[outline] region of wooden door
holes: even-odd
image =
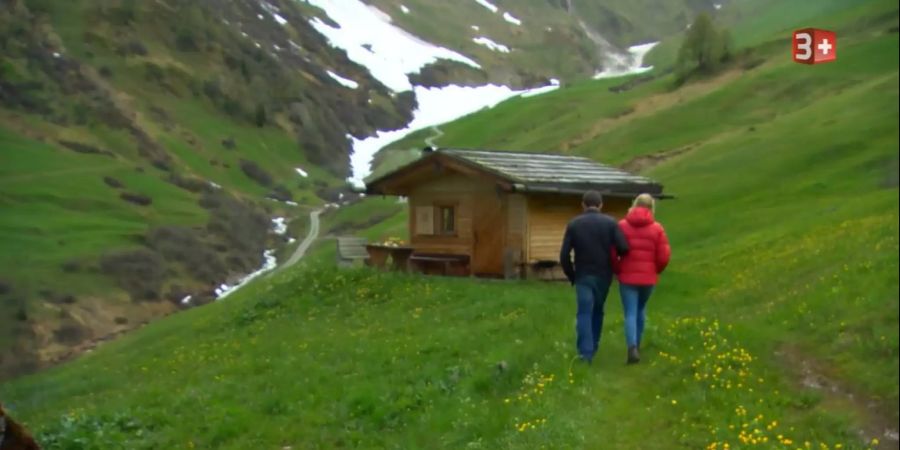
[[[506,209],[501,197],[495,193],[476,194],[473,204],[473,246],[471,266],[472,273],[476,275],[503,276],[504,272],[504,255],[506,220]]]

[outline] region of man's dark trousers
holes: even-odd
[[[577,340],[576,345],[581,358],[590,362],[597,351],[602,330],[604,315],[604,306],[612,280],[612,276],[602,277],[591,275],[583,275],[576,278],[575,285],[577,302],[576,331]]]

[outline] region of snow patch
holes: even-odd
[[[650,50],[658,44],[658,41],[646,44],[636,45],[628,48],[628,54],[613,54],[607,55],[610,60],[606,62],[607,66],[604,70],[595,74],[593,78],[596,79],[610,78],[643,73],[652,70],[652,66],[643,67],[643,59]]]
[[[507,99],[537,91],[544,93],[559,87],[551,85],[531,90],[516,91],[506,86],[495,85],[491,84],[477,87],[458,86],[454,85],[438,88],[415,87],[414,91],[418,104],[413,113],[413,120],[403,129],[387,131],[378,131],[376,135],[363,139],[358,139],[350,135],[346,137],[352,141],[351,167],[353,175],[348,181],[359,187],[363,187],[363,181],[371,172],[371,161],[376,152],[388,144],[419,130],[451,121],[485,108],[490,108]]]
[[[410,14],[410,9],[404,5],[401,4],[400,7],[401,11],[405,14]]]
[[[720,4],[715,4],[713,5],[716,10],[720,10],[722,7],[722,5]]]
[[[257,14],[258,19],[260,20],[264,20],[264,16],[261,14]]]
[[[476,25],[471,25],[471,29],[475,31],[479,31],[480,29],[480,27]]]
[[[504,53],[510,53],[510,48],[502,44],[497,43],[489,38],[482,36],[471,39],[475,42],[475,43],[486,47],[494,51]]]
[[[282,235],[286,234],[288,228],[285,217],[276,217],[272,219],[273,231],[275,234]]]
[[[518,19],[508,12],[504,12],[503,17],[504,20],[515,25],[519,26],[523,25],[522,24],[521,20]]]
[[[62,55],[58,52],[53,52],[52,55],[53,57],[58,59],[61,58]]]
[[[190,303],[192,299],[192,295],[188,295],[183,298],[182,298],[180,302],[182,305],[186,305]]]
[[[551,84],[546,86],[529,90],[529,91],[520,94],[520,97],[526,98],[531,97],[553,91],[559,88],[559,84]]]
[[[493,4],[486,0],[475,0],[477,3],[491,11],[493,13],[497,13],[499,9],[496,5]]]
[[[335,47],[345,50],[351,60],[367,68],[374,77],[390,89],[396,92],[408,91],[413,88],[406,74],[418,72],[422,67],[439,59],[453,60],[478,68],[482,67],[471,59],[451,50],[428,43],[391,24],[390,17],[381,11],[358,0],[345,0],[338,2],[331,0],[309,0],[309,3],[324,10],[331,19],[338,24],[337,29],[314,17],[309,23]]]
[[[214,182],[210,181],[208,181],[209,186],[210,186],[215,189],[221,189],[222,187],[222,186]]]
[[[299,167],[296,167],[295,170],[299,175],[305,178],[306,177],[308,177],[308,173],[303,169]]]
[[[288,22],[284,17],[279,14],[280,10],[275,6],[267,2],[263,1],[260,4],[263,9],[271,15],[276,22],[283,26],[287,24]]]
[[[296,240],[296,239],[292,237],[290,237],[287,242],[288,245],[292,244],[297,241]]]
[[[275,250],[265,250],[263,254],[264,263],[258,270],[243,277],[234,285],[229,285],[225,283],[221,284],[215,291],[217,300],[221,300],[247,284],[251,281],[264,273],[274,269],[277,265],[277,260],[274,254]]]
[[[343,86],[352,89],[356,89],[360,86],[356,81],[343,77],[329,70],[326,72],[329,76]]]

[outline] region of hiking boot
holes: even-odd
[[[640,360],[639,352],[637,346],[633,346],[628,348],[628,351],[627,364],[635,364],[639,362]]]

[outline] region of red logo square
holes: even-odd
[[[795,31],[792,36],[792,57],[795,62],[806,64],[816,64],[835,61],[837,45],[835,33],[831,31],[813,28],[808,28]]]

